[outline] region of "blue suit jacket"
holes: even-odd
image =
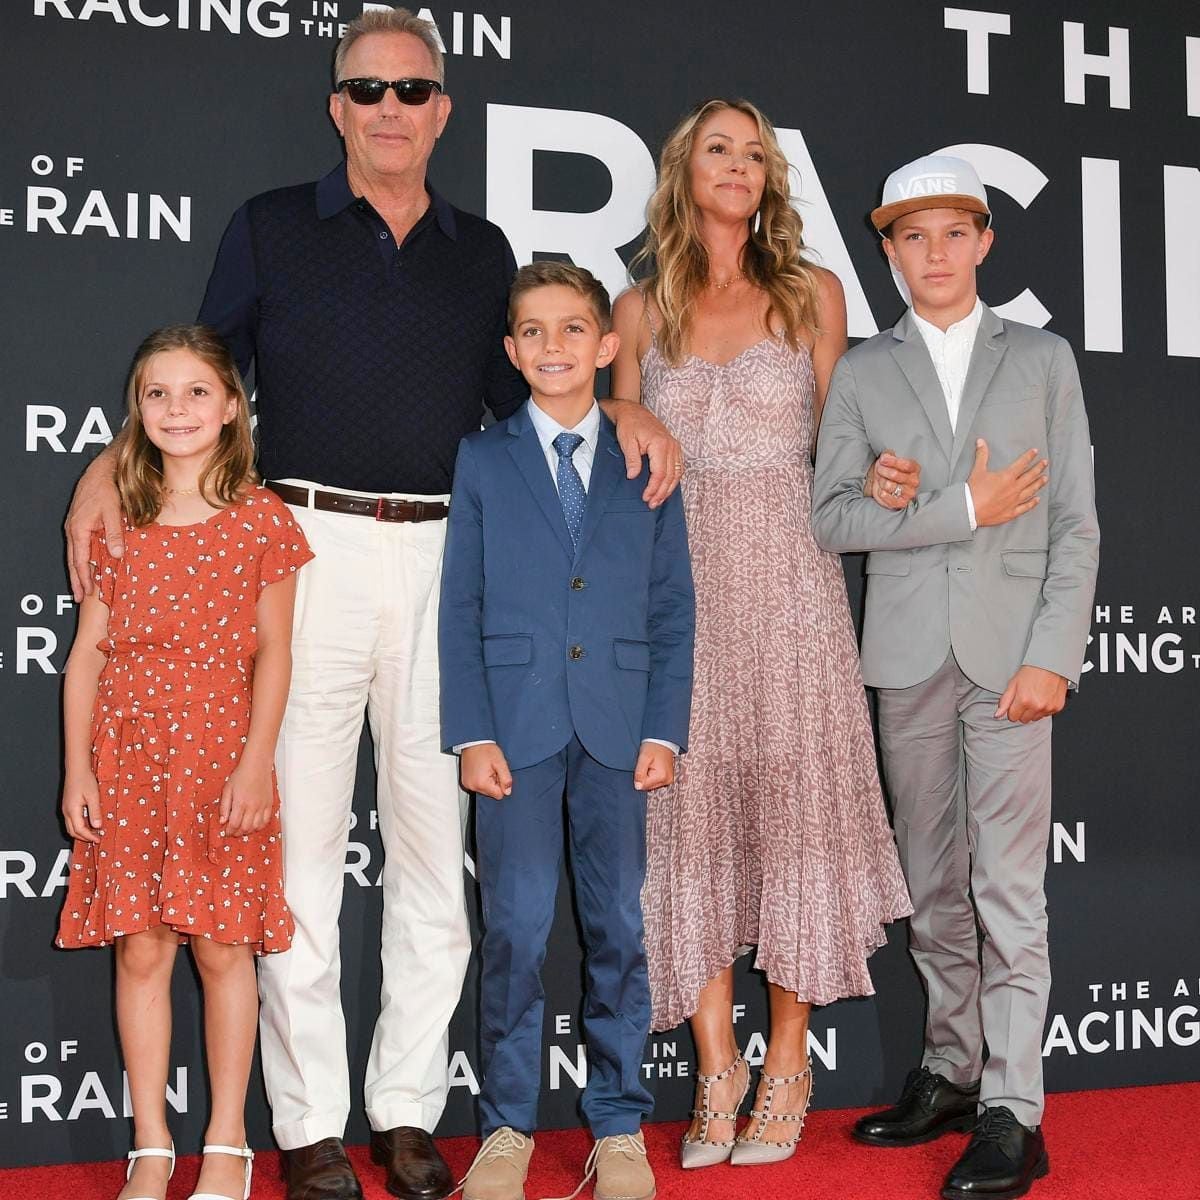
[[[439,621],[442,747],[491,739],[499,744],[512,770],[531,765],[561,750],[575,733],[592,757],[614,769],[633,770],[643,738],[657,738],[686,747],[690,712],[694,631],[694,596],[682,506],[678,491],[656,511],[641,499],[649,471],[629,481],[611,422],[603,415],[578,544],[573,549],[555,485],[534,427],[524,408],[506,420],[462,439],[456,464],[445,551]]]

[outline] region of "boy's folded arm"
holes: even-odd
[[[460,443],[449,511],[440,598],[438,639],[441,688],[441,713],[442,749],[447,750],[474,742],[497,740],[483,662],[481,627],[483,591],[483,543],[482,516],[477,467],[467,438]]]
[[[650,669],[642,731],[642,741],[656,742],[675,748],[675,753],[686,751],[691,702],[695,613],[694,592],[681,496],[674,492],[657,512],[656,537],[651,569],[647,625],[650,648]]]
[[[876,457],[864,425],[851,366],[843,359],[834,370],[818,438],[812,505],[812,527],[819,545],[828,552],[847,553],[908,549],[971,539],[973,532],[966,491],[961,482],[918,494],[904,510],[888,510],[863,493],[863,482]]]

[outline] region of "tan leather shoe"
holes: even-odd
[[[634,1134],[613,1135],[599,1139],[593,1151],[596,1180],[594,1191],[594,1200],[652,1200],[656,1193],[655,1179],[648,1162],[643,1136],[640,1130]]]
[[[526,1200],[524,1187],[534,1146],[533,1137],[521,1134],[506,1125],[495,1131],[484,1141],[463,1182],[463,1200]]]

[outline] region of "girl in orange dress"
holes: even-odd
[[[62,810],[73,845],[69,886],[56,942],[61,947],[115,945],[117,1021],[134,1118],[135,1145],[119,1200],[163,1200],[175,1159],[165,1105],[171,1027],[170,984],[177,947],[187,941],[202,980],[211,1105],[200,1178],[191,1200],[238,1200],[249,1196],[252,1153],[245,1145],[244,1105],[259,1012],[253,955],[288,950],[294,926],[283,896],[282,852],[273,756],[290,680],[295,571],[313,556],[283,502],[256,482],[248,402],[235,364],[221,340],[204,326],[172,326],[150,335],[135,355],[127,391],[128,420],[118,455],[117,478],[125,519],[120,548],[97,535],[93,544],[93,587],[80,607],[77,635],[64,672],[65,774]]]

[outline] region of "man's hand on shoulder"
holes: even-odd
[[[115,559],[123,555],[123,530],[119,495],[113,478],[117,452],[111,445],[93,461],[77,484],[64,526],[68,547],[68,564],[71,589],[77,604],[95,588],[89,561],[92,533],[103,531],[109,552]]]
[[[604,410],[616,427],[617,440],[626,461],[628,479],[634,479],[642,471],[642,456],[649,456],[650,478],[642,497],[651,508],[656,508],[666,501],[679,484],[683,471],[683,448],[657,418],[637,401],[610,399],[603,402]]]
[[[499,746],[492,741],[463,748],[460,757],[461,784],[464,790],[500,800],[512,793],[512,776],[504,755]]]
[[[989,450],[985,439],[979,438],[976,442],[975,462],[968,480],[977,525],[981,527],[1005,524],[1031,510],[1040,502],[1037,493],[1048,483],[1048,459],[1038,460],[1038,450],[1030,449],[1004,468],[994,471],[989,469]]]
[[[998,719],[1007,718],[1010,722],[1030,723],[1059,712],[1064,708],[1069,681],[1057,673],[1031,665],[1023,665],[1012,678],[1001,698],[994,716]]]

